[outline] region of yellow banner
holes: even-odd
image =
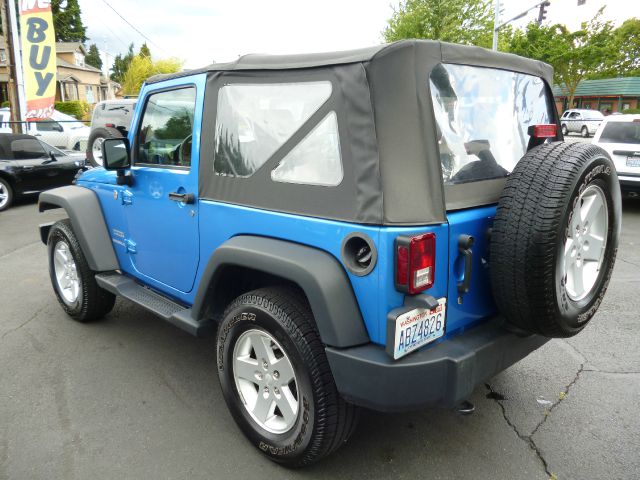
[[[56,62],[55,37],[50,0],[20,0],[21,37],[23,57],[23,64],[27,109],[26,118],[29,120],[49,118],[53,115],[56,90]]]

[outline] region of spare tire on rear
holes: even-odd
[[[92,166],[97,167],[102,166],[102,153],[101,149],[104,139],[111,138],[119,138],[123,136],[121,132],[115,128],[107,127],[99,127],[93,129],[88,137],[86,156],[87,154],[87,159]]]
[[[491,235],[490,260],[492,289],[498,307],[509,323],[518,330],[553,337],[570,337],[580,332],[594,315],[603,298],[614,266],[621,223],[621,194],[614,164],[603,149],[589,144],[556,142],[542,145],[531,150],[521,159],[508,179],[500,199]]]

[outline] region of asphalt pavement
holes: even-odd
[[[39,215],[33,198],[0,215],[0,479],[286,479],[348,478],[359,479],[635,479],[640,478],[640,248],[640,200],[625,200],[622,236],[616,265],[607,296],[596,316],[581,334],[569,340],[555,340],[475,390],[471,399],[477,411],[467,417],[450,410],[428,409],[414,413],[384,414],[364,410],[358,430],[349,442],[335,454],[311,468],[295,471],[284,469],[263,458],[243,437],[226,409],[216,377],[213,340],[194,338],[125,301],[118,300],[114,311],[102,321],[82,325],[67,318],[55,299],[48,276],[45,247],[40,242],[36,225],[63,217],[59,210]]]

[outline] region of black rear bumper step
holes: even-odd
[[[326,347],[326,354],[339,391],[349,402],[376,410],[390,412],[415,410],[427,407],[439,407],[452,408],[468,398],[477,386],[526,356],[547,342],[548,338],[537,335],[519,336],[505,329],[502,318],[497,317],[489,321],[435,345],[410,354],[398,360],[391,359],[383,346],[371,344],[343,349]]]
[[[215,322],[208,320],[198,321],[191,316],[191,309],[173,301],[158,293],[137,283],[132,279],[117,272],[96,273],[95,279],[100,287],[114,294],[127,299],[133,302],[183,330],[195,336],[205,336],[215,331]]]

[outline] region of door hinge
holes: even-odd
[[[123,242],[125,243],[126,251],[129,253],[133,254],[137,253],[137,247],[136,243],[131,240],[127,239]]]

